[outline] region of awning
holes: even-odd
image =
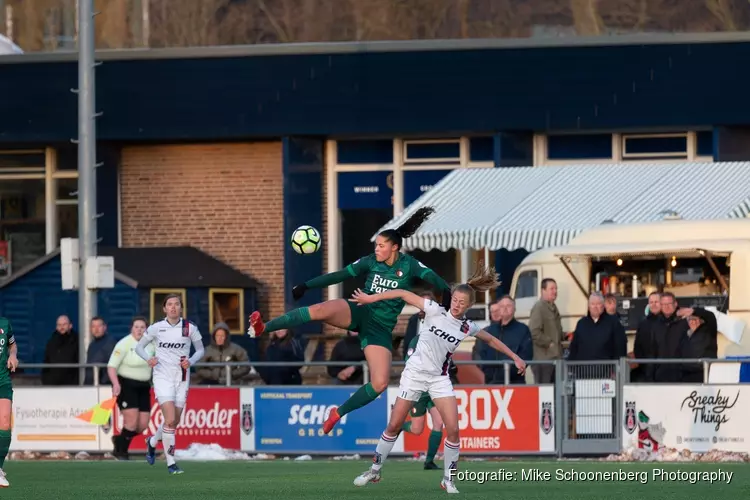
[[[698,240],[682,241],[677,244],[670,242],[654,242],[621,244],[617,243],[607,244],[587,244],[567,246],[563,249],[548,249],[553,251],[556,257],[565,258],[586,257],[590,258],[601,257],[613,258],[618,257],[642,257],[658,255],[689,256],[695,256],[706,254],[717,256],[727,256],[739,249],[746,249],[750,246],[747,240]]]
[[[542,167],[463,169],[452,172],[381,229],[397,227],[420,207],[433,206],[437,211],[413,237],[405,241],[405,249],[440,250],[473,248],[494,250],[523,248],[529,251],[563,245],[581,232],[606,222],[621,223],[652,222],[675,213],[685,220],[735,218],[750,212],[750,189],[747,183],[750,173],[750,162],[720,163],[684,163],[600,164]]]

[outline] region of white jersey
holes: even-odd
[[[448,375],[449,366],[453,354],[461,342],[468,337],[474,337],[481,329],[474,322],[465,318],[456,319],[440,305],[430,299],[425,299],[424,304],[425,317],[421,324],[416,347],[406,362],[406,369],[411,371],[429,375]]]
[[[156,345],[154,355],[159,361],[153,369],[153,378],[165,380],[184,380],[187,376],[187,371],[182,368],[180,364],[182,359],[190,356],[191,345],[200,345],[202,351],[202,337],[197,326],[187,320],[182,319],[175,325],[171,325],[166,318],[149,326],[145,333],[141,343],[147,345],[152,342]]]

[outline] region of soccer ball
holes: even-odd
[[[308,225],[304,225],[299,227],[293,232],[291,240],[292,248],[299,254],[312,254],[319,250],[321,243],[321,237],[319,231],[313,227]]]

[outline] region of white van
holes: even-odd
[[[629,351],[632,350],[633,335],[638,322],[643,317],[648,294],[661,289],[675,293],[680,307],[713,306],[730,316],[719,323],[718,356],[750,355],[750,335],[747,331],[750,318],[750,219],[725,219],[692,221],[670,220],[641,224],[606,224],[582,233],[565,246],[545,249],[529,254],[515,271],[511,286],[512,294],[516,301],[516,318],[527,323],[531,309],[541,294],[541,283],[544,278],[552,278],[558,283],[558,297],[556,303],[562,317],[562,325],[565,332],[572,332],[578,319],[587,313],[587,299],[590,292],[614,293],[618,299],[618,313],[629,334]]]

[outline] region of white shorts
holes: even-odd
[[[189,387],[189,379],[184,381],[177,379],[153,378],[153,384],[154,392],[156,399],[160,405],[166,402],[173,402],[177,408],[184,408],[186,403]]]
[[[449,376],[445,375],[436,375],[426,374],[407,369],[403,371],[400,379],[399,392],[399,397],[402,399],[415,402],[420,398],[423,393],[428,393],[433,400],[446,397],[451,397],[455,396],[453,386]]]

